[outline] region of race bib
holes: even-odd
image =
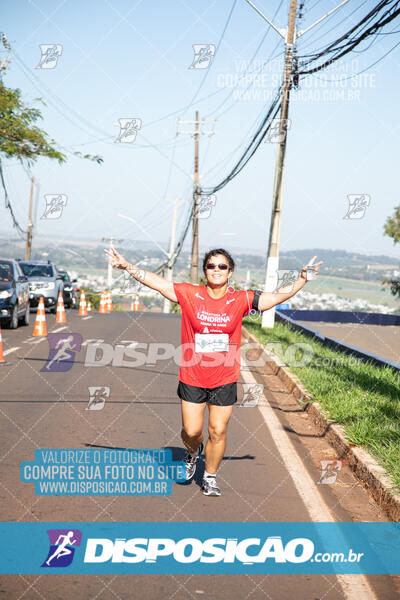
[[[207,334],[195,333],[195,352],[228,352],[229,348],[229,334]]]

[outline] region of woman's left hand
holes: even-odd
[[[312,269],[315,273],[315,275],[318,275],[319,266],[323,264],[323,261],[319,261],[318,263],[314,263],[314,262],[317,258],[317,256],[314,256],[309,262],[307,265],[302,268],[301,272],[301,276],[302,278],[307,280],[306,275],[307,268],[312,268]]]
[[[106,249],[104,249],[104,251],[108,256],[112,267],[120,269],[126,269],[129,265],[128,261],[118,252],[116,251],[114,247],[110,246],[110,250]]]

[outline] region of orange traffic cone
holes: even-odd
[[[36,336],[43,337],[47,336],[47,329],[45,315],[45,311],[44,300],[42,296],[39,301],[36,319],[34,328],[32,336]]]
[[[92,311],[92,308],[91,303],[92,302],[88,301],[87,306],[87,310],[88,312]]]
[[[102,292],[100,301],[99,310],[99,314],[106,314],[107,312],[105,294],[105,292]]]
[[[5,360],[3,354],[2,333],[1,335],[1,325],[0,328],[0,366],[6,366],[11,365],[11,363],[6,361]]]
[[[59,292],[57,305],[56,322],[57,323],[67,323],[65,309],[63,301],[63,296],[61,292]]]
[[[135,311],[135,312],[140,310],[140,306],[139,297],[140,296],[136,295],[135,300],[133,306],[133,311]]]
[[[112,312],[113,310],[113,306],[112,301],[111,294],[110,290],[108,290],[107,295],[107,312]]]
[[[88,315],[87,310],[85,295],[84,290],[81,291],[79,307],[78,316],[86,316]]]
[[[105,309],[106,313],[110,312],[109,309],[109,292],[105,291],[104,293],[104,297]]]

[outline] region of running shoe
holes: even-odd
[[[201,488],[204,495],[209,496],[220,496],[221,494],[220,488],[218,486],[216,482],[216,478],[214,477],[208,477],[203,479]]]
[[[190,480],[194,475],[196,468],[196,463],[202,452],[204,447],[202,442],[200,445],[197,450],[196,455],[193,459],[192,455],[187,451],[185,459],[186,469],[186,480]]]

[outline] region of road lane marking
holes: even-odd
[[[323,499],[317,486],[305,467],[292,442],[275,413],[265,395],[263,405],[258,407],[274,443],[282,458],[285,466],[310,516],[312,522],[335,522],[333,515]],[[347,600],[377,600],[375,595],[365,575],[351,575],[335,574]],[[257,381],[249,370],[242,370],[241,375],[246,383],[255,385]],[[243,366],[249,368],[245,360],[243,360]]]
[[[3,352],[4,357],[5,356],[17,350],[19,350],[19,347],[14,347],[10,349],[7,349],[9,350]]]
[[[28,339],[23,341],[23,343],[27,343],[31,344],[38,343],[44,339],[47,339],[44,337],[40,337],[39,340],[36,336],[34,337],[28,338]]]
[[[82,320],[87,320],[92,318],[92,316],[85,316],[87,317],[83,317]]]
[[[61,331],[67,329],[67,326],[63,326],[61,327],[60,327],[57,329],[52,330],[51,333],[56,333]]]

